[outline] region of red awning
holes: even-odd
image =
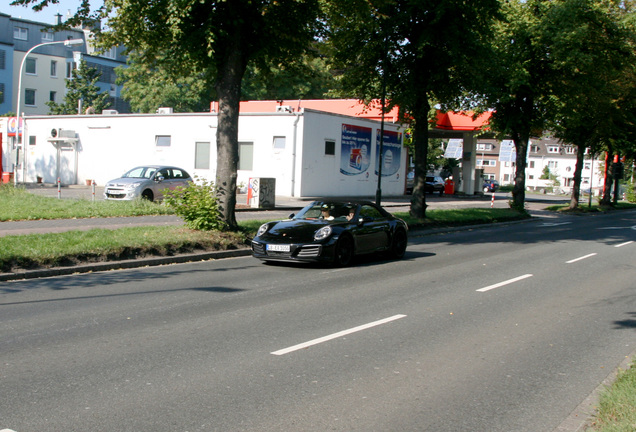
[[[443,113],[438,111],[437,116],[436,128],[445,130],[462,131],[475,131],[483,129],[488,125],[492,112],[489,111],[485,112],[474,118],[474,113],[470,112],[449,112]]]

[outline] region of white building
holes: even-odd
[[[26,152],[15,153],[15,131],[11,134],[7,118],[1,126],[4,166],[8,168],[7,158],[18,163],[14,171],[17,183],[56,183],[58,176],[62,184],[83,184],[92,180],[101,185],[139,164],[168,164],[182,167],[191,174],[213,181],[216,175],[216,134],[218,117],[216,113],[173,114],[169,108],[155,114],[115,114],[64,116],[28,116],[25,121]],[[380,121],[301,108],[264,113],[241,113],[239,121],[239,160],[238,182],[247,185],[250,178],[276,178],[276,195],[301,197],[322,196],[371,196],[375,194],[378,178],[377,171],[380,140]],[[403,195],[405,186],[406,153],[402,146],[403,129],[400,125],[386,122],[382,155],[382,190],[385,195]]]

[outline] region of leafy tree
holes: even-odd
[[[338,82],[329,68],[327,60],[312,49],[309,53],[300,56],[285,63],[267,64],[261,66],[250,65],[247,70],[243,85],[242,96],[245,100],[318,99],[329,97],[339,86]]]
[[[151,65],[156,61],[173,76],[184,76],[189,71],[203,71],[205,77],[213,84],[219,104],[218,126],[216,134],[217,154],[216,190],[222,217],[229,229],[237,229],[235,214],[238,153],[238,120],[242,81],[249,64],[273,64],[295,58],[308,48],[316,33],[320,15],[319,0],[106,0],[96,13],[91,13],[91,0],[81,0],[79,9],[74,17],[66,21],[65,25],[76,25],[92,19],[101,18],[108,22],[104,31],[97,31],[95,40],[100,47],[107,48],[122,44],[130,52],[134,52],[142,63]],[[34,10],[39,10],[57,0],[14,0],[13,4],[32,5]]]
[[[162,60],[152,59],[143,60],[134,52],[129,56],[127,68],[118,68],[118,83],[124,86],[122,93],[123,98],[129,101],[134,111],[143,112],[153,112],[160,106],[172,107],[178,112],[200,112],[209,110],[211,101],[216,100],[213,78],[205,76],[205,71],[186,70],[180,71],[170,70],[162,66]],[[328,68],[325,60],[322,56],[305,54],[296,59],[291,59],[284,64],[248,65],[241,89],[241,99],[246,100],[293,99],[322,99],[337,87],[338,83]]]
[[[545,180],[551,179],[551,174],[550,170],[548,166],[544,166],[541,176],[538,178]]]
[[[128,67],[117,67],[118,84],[123,85],[122,97],[129,102],[133,111],[146,113],[155,111],[160,107],[172,107],[177,112],[199,112],[209,110],[210,101],[214,100],[214,89],[210,78],[205,76],[203,71],[189,71],[179,76],[171,75],[169,70],[161,67],[161,61],[150,59],[152,64],[144,63],[136,53],[131,52],[128,59]]]
[[[488,57],[486,39],[490,32],[492,20],[498,11],[498,0],[485,0],[470,2],[455,0],[334,0],[326,3],[328,18],[328,37],[336,69],[342,72],[341,80],[343,89],[364,100],[378,99],[386,94],[387,110],[396,105],[409,116],[413,125],[415,180],[410,214],[423,219],[426,211],[425,178],[427,170],[429,116],[433,112],[431,100],[449,104],[461,98],[465,90],[473,88],[480,75],[486,71]]]
[[[560,0],[552,3],[540,31],[545,45],[550,47],[550,53],[556,61],[552,63],[555,80],[551,93],[557,103],[556,115],[552,118],[551,127],[562,141],[576,144],[578,151],[570,209],[576,208],[579,204],[581,180],[586,148],[596,152],[602,143],[609,150],[620,146],[625,153],[632,144],[625,137],[633,132],[634,124],[633,94],[636,87],[635,70],[636,59],[634,50],[635,32],[624,18],[626,4],[594,0]],[[605,186],[604,201],[609,202],[609,185]]]
[[[510,137],[515,144],[517,156],[514,187],[512,193],[512,207],[523,211],[525,204],[525,172],[527,165],[526,157],[530,136],[541,136],[552,108],[552,102],[548,95],[552,81],[550,65],[551,58],[547,47],[541,43],[539,28],[551,1],[547,0],[512,0],[502,3],[502,18],[496,25],[495,36],[492,40],[493,51],[489,76],[483,83],[484,106],[494,110],[491,120],[491,127],[502,137]]]
[[[67,91],[64,97],[64,102],[59,104],[52,101],[45,102],[49,108],[49,113],[54,115],[77,114],[80,100],[82,101],[82,106],[84,110],[90,109],[94,112],[98,113],[110,106],[110,98],[107,92],[100,93],[100,89],[96,84],[102,74],[96,68],[88,67],[86,61],[82,60],[78,68],[72,71],[72,78],[66,82]]]

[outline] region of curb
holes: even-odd
[[[65,267],[59,267],[37,270],[29,270],[11,273],[0,274],[0,281],[7,281],[24,280],[93,272],[136,268],[163,265],[228,258],[247,256],[251,255],[251,249],[247,248],[241,248],[241,249],[184,254],[171,256],[115,261],[104,263],[94,263]]]

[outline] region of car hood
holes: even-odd
[[[285,221],[270,222],[268,231],[259,237],[262,240],[267,241],[286,242],[290,243],[313,242],[315,232],[321,228],[328,225],[335,226],[341,226],[347,224],[344,222],[318,220],[285,220]]]
[[[108,181],[107,184],[126,185],[136,183],[142,183],[148,181],[148,179],[134,178],[119,178]]]

